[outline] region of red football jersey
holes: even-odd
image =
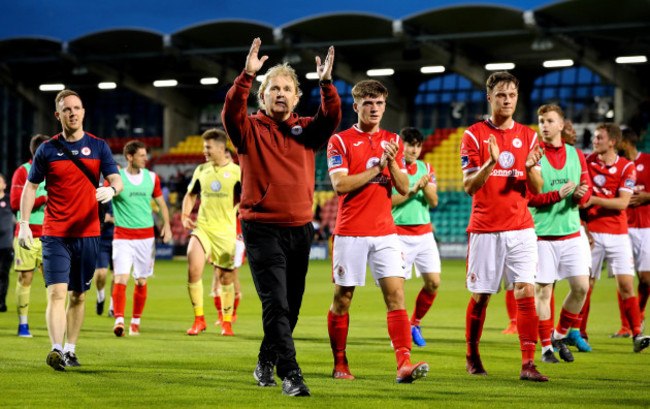
[[[636,170],[636,184],[634,188],[634,192],[647,192],[650,188],[650,154],[640,152],[634,162]],[[650,228],[650,203],[644,203],[646,204],[636,207],[628,207],[626,211],[629,227],[640,228]]]
[[[598,159],[598,154],[592,153],[586,157],[589,171],[593,186],[593,194],[602,198],[616,198],[619,191],[626,191],[632,193],[636,182],[636,172],[633,162],[618,156],[613,164],[608,166]],[[628,234],[628,229],[627,218],[625,212],[621,210],[606,209],[600,206],[593,206],[588,209],[587,217],[588,229],[593,232],[613,234]]]
[[[383,171],[362,188],[339,196],[338,201],[338,212],[334,234],[348,236],[381,236],[397,233],[391,212],[392,179],[387,167]],[[401,140],[398,135],[381,129],[372,135],[360,130],[356,125],[349,129],[334,135],[330,139],[327,150],[329,175],[343,171],[351,175],[358,174],[379,163],[387,143],[394,141],[400,145],[396,161],[401,171],[406,172],[405,163],[403,155],[404,148]]]
[[[538,142],[536,131],[516,122],[508,129],[503,130],[496,127],[489,119],[473,125],[464,132],[460,151],[463,174],[478,171],[490,157],[488,142],[490,134],[495,136],[500,152],[498,161],[486,182],[473,196],[471,214],[467,232],[474,233],[484,233],[526,229],[534,227],[533,219],[527,207],[526,192],[527,188],[525,163],[528,155]]]

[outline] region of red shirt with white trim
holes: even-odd
[[[490,158],[488,143],[490,134],[495,136],[500,152],[498,161],[484,185],[473,195],[471,216],[467,230],[468,233],[485,233],[527,229],[534,227],[533,219],[527,208],[526,190],[527,192],[525,162],[530,151],[534,148],[538,141],[536,132],[530,128],[515,122],[509,129],[503,130],[497,127],[489,120],[484,121],[473,125],[465,131],[460,149],[462,170],[464,174],[478,171]]]
[[[619,196],[619,191],[624,191],[632,193],[636,182],[636,171],[633,162],[618,156],[612,165],[607,165],[598,159],[598,154],[592,153],[586,157],[589,171],[593,186],[593,194],[598,197],[605,198],[615,198]],[[588,209],[587,216],[587,223],[589,231],[598,233],[619,234],[628,234],[628,228],[627,217],[625,211],[604,208],[600,206],[592,206]]]
[[[648,192],[650,189],[650,154],[639,152],[634,162],[636,170],[636,184],[633,189],[635,193],[640,192]],[[638,228],[650,228],[650,202],[649,202],[637,207],[628,207],[626,211],[629,227]]]
[[[360,189],[338,196],[338,211],[334,234],[346,236],[382,236],[397,233],[391,212],[392,179],[387,166],[382,172]],[[391,140],[399,143],[399,150],[395,160],[401,171],[406,172],[405,163],[403,154],[404,148],[401,140],[398,135],[381,129],[373,134],[364,132],[355,126],[349,129],[334,135],[330,139],[327,150],[329,175],[343,171],[350,175],[358,174],[379,163],[385,147]]]

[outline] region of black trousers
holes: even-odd
[[[4,248],[0,249],[0,307],[6,307],[6,296],[8,291],[9,281],[9,273],[11,268],[11,264],[13,260],[13,250],[10,246],[10,248]]]
[[[311,223],[296,227],[280,227],[270,224],[242,220],[241,225],[248,259],[254,283],[262,304],[262,315],[264,335],[259,354],[259,361],[269,361],[276,364],[278,377],[283,378],[292,370],[299,369],[292,334],[297,322],[305,286],[305,280],[308,268],[310,251],[314,230]]]

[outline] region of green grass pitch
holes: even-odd
[[[422,322],[422,329],[428,344],[425,348],[413,347],[413,361],[426,360],[431,368],[428,377],[409,385],[395,385],[395,359],[387,332],[385,310],[379,289],[371,284],[356,291],[351,311],[347,354],[355,381],[331,380],[332,360],[327,331],[326,316],[333,292],[329,260],[311,262],[303,305],[295,336],[299,362],[312,393],[311,399],[282,397],[280,388],[258,388],[252,376],[261,335],[261,309],[247,265],[240,272],[244,296],[238,311],[238,320],[233,326],[236,337],[222,337],[213,323],[218,316],[208,295],[212,273],[206,268],[204,275],[206,320],[209,326],[207,331],[196,337],[184,335],[194,319],[186,287],[186,264],[181,261],[157,261],[155,277],[149,280],[149,296],[142,320],[140,336],[117,339],[112,333],[113,319],[95,314],[95,289],[88,291],[86,320],[77,347],[77,354],[83,366],[58,374],[44,363],[50,344],[44,320],[45,292],[41,276],[34,279],[29,325],[35,338],[23,339],[16,337],[17,321],[13,291],[16,275],[12,273],[8,298],[9,312],[0,315],[0,407],[51,408],[209,407],[224,408],[262,407],[387,408],[470,407],[555,408],[650,407],[650,353],[633,354],[631,339],[610,339],[609,335],[620,328],[614,280],[602,279],[597,283],[592,299],[589,332],[593,353],[575,353],[576,361],[571,364],[537,364],[541,372],[550,377],[550,382],[541,384],[519,381],[520,355],[517,336],[500,334],[507,324],[503,293],[494,296],[488,311],[481,345],[483,362],[490,375],[486,377],[470,377],[465,371],[464,321],[469,294],[464,287],[464,261],[444,261],[441,287],[432,309]],[[411,312],[421,282],[415,279],[406,282],[407,309]],[[559,282],[556,294],[558,308],[567,291],[566,282]],[[133,281],[127,288],[127,323],[131,314]]]

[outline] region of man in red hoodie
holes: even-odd
[[[296,324],[303,295],[312,239],[314,235],[312,224],[312,208],[315,177],[315,161],[314,152],[324,146],[339,124],[341,116],[340,99],[331,79],[334,50],[331,46],[324,62],[317,56],[316,61],[321,90],[321,104],[315,117],[300,117],[293,111],[301,94],[295,71],[287,64],[276,65],[267,71],[258,92],[259,111],[248,116],[247,101],[253,79],[269,56],[258,57],[261,40],[257,37],[253,42],[243,71],[236,79],[226,98],[222,115],[223,123],[240,159],[242,186],[241,202],[239,210],[242,230],[254,283],[262,303],[264,336],[254,374],[259,386],[276,386],[272,369],[277,365],[277,374],[283,381],[283,393],[292,396],[310,396],[309,388],[304,384],[301,371],[296,361],[292,334]]]

